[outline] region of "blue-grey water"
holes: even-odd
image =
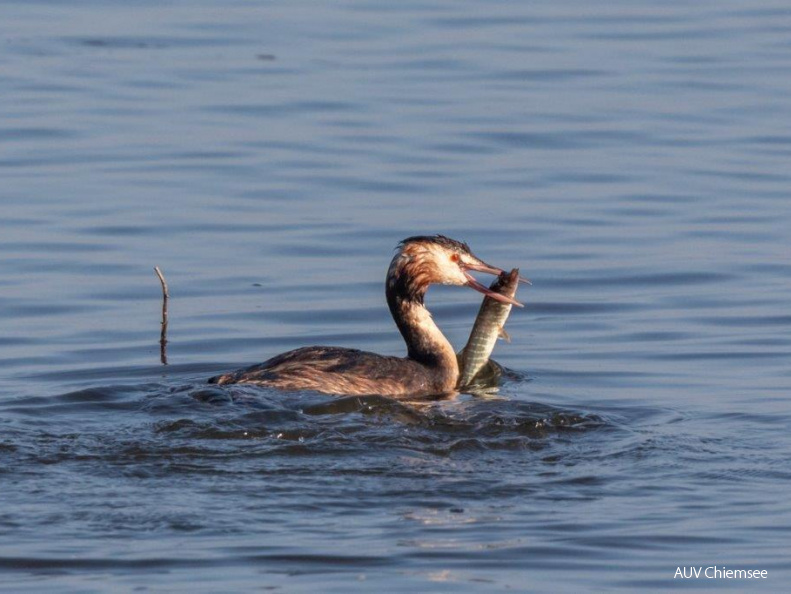
[[[791,575],[791,10],[787,1],[662,2],[353,0],[269,3],[209,0],[191,2],[8,0],[0,3],[0,585],[3,591],[448,591],[784,590]],[[519,291],[527,307],[513,311],[494,358],[511,370],[493,399],[466,395],[417,406],[380,397],[344,398],[243,387],[207,389],[206,378],[305,344],[335,344],[401,356],[405,350],[384,303],[383,278],[395,244],[405,236],[439,232],[467,242],[481,258],[507,269],[517,265],[534,284]],[[432,288],[427,303],[454,346],[463,345],[481,299],[473,290]],[[161,266],[171,288],[168,365],[159,364],[160,290],[154,266]],[[764,579],[673,579],[678,567],[767,570]]]

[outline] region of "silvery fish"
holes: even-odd
[[[511,304],[499,302],[489,297],[485,297],[479,311],[466,345],[459,355],[460,376],[458,386],[463,387],[468,386],[488,362],[498,337],[502,337],[510,341],[503,328],[512,308]],[[514,299],[520,279],[518,269],[513,269],[508,273],[503,273],[491,284],[490,289]]]

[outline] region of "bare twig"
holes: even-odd
[[[162,365],[167,365],[167,338],[168,316],[168,305],[169,293],[166,281],[161,271],[158,266],[154,266],[154,270],[159,279],[161,284],[163,297],[162,308],[161,334],[160,337],[160,357]]]

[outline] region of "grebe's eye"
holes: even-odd
[[[459,262],[460,258],[459,254],[455,253],[454,253],[452,254],[451,254],[450,258],[452,262],[457,263]]]

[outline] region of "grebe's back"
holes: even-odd
[[[355,349],[336,347],[310,346],[283,353],[263,363],[210,379],[210,383],[224,384],[237,383],[256,384],[286,390],[312,390],[330,394],[361,395],[377,394],[388,396],[398,396],[448,393],[453,389],[454,374],[438,374],[436,370],[410,359],[376,354]]]

